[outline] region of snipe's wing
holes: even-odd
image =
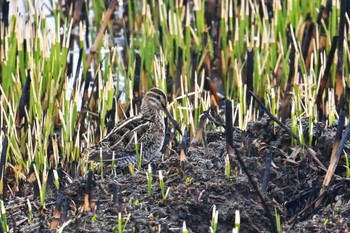
[[[126,159],[128,158],[131,159],[135,158],[136,152],[135,141],[142,141],[143,137],[145,137],[146,133],[152,125],[153,122],[149,119],[145,119],[140,116],[136,116],[122,121],[108,134],[99,142],[92,147],[88,149],[90,156],[89,160],[96,161],[101,161],[101,155],[102,157],[102,161],[112,161],[114,152],[114,160],[116,161]]]

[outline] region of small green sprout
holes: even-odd
[[[350,178],[350,170],[349,157],[345,151],[345,162],[346,174],[346,178]]]
[[[309,127],[308,125],[309,133],[309,139],[308,144],[311,145],[312,145],[313,134],[313,130],[314,124],[312,118],[313,117],[309,117]]]
[[[135,131],[134,135],[135,145],[136,156],[137,164],[137,168],[140,169],[141,169],[142,165],[142,142],[139,149],[139,145],[137,139],[137,134]]]
[[[188,233],[189,232],[186,226],[186,222],[184,221],[183,220],[182,233]]]
[[[231,168],[229,156],[230,155],[226,154],[225,159],[225,175],[226,177],[230,177],[231,173]]]
[[[162,195],[162,199],[165,200],[166,200],[167,195],[166,195],[165,191],[165,187],[164,182],[163,175],[161,170],[159,170],[159,181]]]
[[[56,169],[53,170],[54,179],[54,183],[57,190],[59,189],[59,179],[58,174]]]
[[[129,171],[131,175],[134,175],[135,173],[135,169],[133,164],[128,164]]]
[[[188,177],[187,177],[185,181],[186,185],[190,185],[192,183],[193,179],[194,178]]]
[[[33,222],[33,215],[31,203],[29,199],[27,199],[28,212],[29,216],[29,223],[32,224]]]
[[[299,130],[298,133],[300,134],[298,135],[300,140],[300,144],[303,148],[305,144],[304,134],[303,133],[302,123],[301,120],[298,126]]]
[[[112,155],[111,168],[112,166],[112,171],[116,176],[115,162],[115,151],[113,151]]]
[[[102,146],[100,149],[100,157],[101,171],[101,179],[103,179],[103,173],[104,169],[102,168],[104,168],[103,164],[104,166],[103,159]]]
[[[236,210],[235,213],[235,226],[232,232],[238,233],[240,228],[240,214],[239,210]]]
[[[150,164],[148,164],[148,169],[146,174],[147,182],[148,191],[147,189],[147,195],[150,196],[152,192],[152,183],[153,179],[152,172],[152,168]]]
[[[278,213],[277,209],[275,209],[275,213],[276,223],[277,232],[282,232],[281,224],[280,217],[279,213]]]
[[[210,231],[212,233],[216,233],[217,229],[218,217],[218,210],[216,210],[216,205],[213,205],[213,208],[212,217]]]
[[[1,216],[1,224],[3,232],[8,232],[9,230],[8,223],[7,219],[6,212],[4,205],[3,200],[0,200]]]
[[[324,226],[327,226],[329,223],[329,219],[327,218],[324,223]]]
[[[123,226],[123,219],[121,214],[119,211],[118,216],[118,233],[122,233],[126,231],[125,230],[127,224],[130,219],[131,214],[127,214],[129,215],[125,218],[124,219],[124,220],[125,221]]]
[[[120,211],[118,214],[118,233],[122,233],[123,232],[122,221],[122,217]]]

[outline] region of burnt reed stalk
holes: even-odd
[[[275,224],[274,219],[269,210],[269,208],[264,198],[257,185],[254,181],[245,164],[241,156],[239,151],[234,147],[233,142],[233,135],[232,114],[232,103],[230,100],[226,100],[226,138],[227,142],[229,145],[233,150],[236,157],[239,162],[242,169],[247,176],[250,183],[255,191],[258,195],[260,199],[266,214],[270,221],[271,228],[270,229],[273,233],[277,233],[277,231],[275,227]]]

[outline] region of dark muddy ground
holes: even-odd
[[[190,148],[183,166],[179,165],[179,149],[175,146],[169,156],[157,158],[153,163],[153,190],[151,195],[147,196],[146,167],[132,175],[123,173],[114,175],[106,169],[104,179],[95,173],[93,180],[90,202],[90,206],[82,207],[87,186],[87,177],[78,178],[69,183],[65,177],[65,186],[59,194],[52,188],[48,191],[46,209],[42,210],[38,199],[34,200],[32,195],[7,201],[6,206],[11,230],[17,232],[48,232],[53,224],[67,224],[62,232],[104,232],[117,231],[118,223],[118,213],[122,214],[125,232],[180,232],[184,220],[190,232],[209,232],[214,203],[219,211],[218,232],[232,232],[236,210],[240,210],[241,222],[240,232],[271,232],[270,222],[258,196],[237,162],[233,160],[231,164],[232,174],[227,178],[224,173],[226,150],[225,134],[218,132],[207,132],[208,148],[199,145]],[[314,208],[313,201],[317,198],[325,173],[301,147],[291,145],[291,137],[266,117],[262,121],[250,123],[246,132],[234,130],[234,142],[257,185],[261,188],[268,158],[272,159],[269,181],[265,195],[271,214],[276,210],[280,213],[283,231],[293,232],[350,232],[350,222],[349,179],[344,179],[345,175],[344,156],[341,157],[336,174],[319,210]],[[327,167],[333,144],[336,127],[325,128],[324,124],[315,124],[313,149],[323,164]],[[159,186],[158,169],[163,171],[166,186],[169,190],[167,199],[163,201]],[[29,218],[27,199],[31,200],[34,215],[32,221]],[[350,142],[345,145],[345,151],[349,154]],[[55,209],[61,209],[61,217]],[[58,199],[63,201],[57,206]],[[129,220],[125,223],[128,216]]]

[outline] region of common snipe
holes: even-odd
[[[102,161],[106,162],[114,160],[116,167],[123,168],[131,164],[136,164],[137,160],[136,157],[137,153],[135,145],[136,140],[139,148],[142,148],[142,164],[148,164],[154,157],[158,155],[163,145],[165,137],[165,122],[159,110],[163,110],[167,116],[172,122],[177,130],[181,133],[180,127],[168,111],[166,107],[167,100],[163,91],[157,88],[151,88],[145,95],[142,101],[140,113],[135,116],[122,121],[108,134],[99,142],[88,150],[90,157],[89,159],[93,161]]]

